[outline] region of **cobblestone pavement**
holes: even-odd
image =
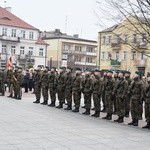
[[[112,121],[107,121],[100,118],[94,118],[90,116],[81,115],[83,108],[79,114],[72,113],[71,111],[59,110],[55,108],[52,108],[38,104],[33,104],[34,99],[34,94],[23,94],[23,100],[19,101],[5,97],[0,97],[0,150],[135,150],[150,150],[150,141],[149,143],[150,135],[150,130],[143,130],[141,127],[133,127],[125,125],[131,120],[126,118],[125,124],[119,124]],[[140,121],[140,126],[144,125],[146,123],[144,121]],[[102,113],[101,116],[105,116]],[[113,119],[116,117],[114,115]]]

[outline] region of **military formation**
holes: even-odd
[[[106,115],[101,119],[112,120],[112,115],[118,115],[117,119],[113,122],[123,123],[125,117],[129,117],[131,113],[132,121],[128,125],[138,126],[140,120],[142,120],[143,110],[144,112],[147,124],[143,128],[150,129],[150,76],[146,77],[142,76],[140,72],[136,71],[131,79],[131,74],[129,71],[121,70],[101,70],[97,69],[93,70],[87,69],[83,72],[80,68],[76,68],[72,69],[71,67],[61,67],[57,70],[54,66],[50,70],[46,66],[43,70],[39,67],[36,69],[34,69],[34,77],[33,75],[34,83],[34,92],[36,99],[33,103],[45,105],[51,107],[55,107],[59,109],[63,109],[77,113],[80,111],[81,103],[81,98],[83,95],[84,102],[84,106],[81,107],[86,110],[82,113],[85,115],[90,115],[93,117],[101,117],[101,112],[106,113]],[[0,85],[1,89],[0,93],[5,94],[5,84],[4,80],[7,80],[7,85],[9,89],[10,94],[8,97],[14,98],[20,100],[22,96],[21,89],[22,89],[24,76],[23,76],[21,67],[15,69],[11,69],[6,72],[2,69],[0,71]],[[90,108],[92,103],[94,104],[94,108]],[[91,109],[94,110],[94,114],[91,114]],[[59,103],[55,103],[57,99]],[[41,99],[43,100],[41,103]],[[64,106],[67,105],[67,107]]]

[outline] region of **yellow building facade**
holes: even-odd
[[[149,35],[146,31],[150,30],[141,18],[138,20],[133,17],[130,17],[126,20],[125,20],[119,24],[113,26],[107,29],[100,32],[99,33],[98,48],[100,52],[100,69],[118,69],[131,71],[132,75],[133,74],[138,70],[144,71],[146,75],[150,70],[150,57],[147,56],[150,56],[150,44],[148,40],[149,39]]]
[[[84,69],[89,68],[93,69],[95,68],[99,68],[99,57],[100,55],[97,49],[98,46],[97,41],[82,39],[78,37],[78,35],[71,36],[61,33],[59,29],[54,30],[56,31],[50,32],[46,32],[42,33],[42,38],[43,38],[45,42],[49,44],[47,48],[47,54],[48,66],[52,67],[53,66],[57,67],[58,68],[61,66],[65,66],[65,67],[69,66],[74,67],[78,67],[84,70]]]

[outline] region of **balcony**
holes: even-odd
[[[97,64],[92,62],[93,63],[87,62],[86,61],[86,66],[97,66]]]
[[[135,44],[135,47],[139,49],[148,49],[147,44],[147,42],[139,42]]]
[[[120,62],[117,60],[111,60],[111,66],[116,67],[120,67],[121,66],[121,62]]]
[[[62,52],[62,53],[67,54],[69,53],[69,50],[67,50],[63,49]]]
[[[86,55],[91,56],[97,56],[97,53],[95,52],[86,52]]]
[[[14,42],[20,42],[20,37],[13,37],[5,36],[1,35],[0,38],[1,41]]]
[[[134,60],[134,63],[136,67],[146,67],[146,60]]]
[[[20,54],[22,55],[18,55],[18,60],[26,60],[27,59],[27,55]]]
[[[111,46],[113,50],[120,50],[121,48],[121,44],[119,43],[112,43]]]
[[[81,62],[75,61],[75,65],[86,65],[86,63],[85,62]]]
[[[74,54],[77,55],[85,55],[87,53],[84,51],[74,51]]]

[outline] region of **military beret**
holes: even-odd
[[[136,71],[135,74],[140,75],[141,75],[140,71]]]
[[[54,67],[50,68],[56,70],[56,67],[52,66]]]
[[[81,68],[76,68],[76,71],[82,71]]]
[[[113,73],[113,71],[112,70],[108,70],[107,73]]]
[[[85,69],[85,72],[91,72],[91,70],[92,69],[89,68]]]
[[[68,65],[67,69],[73,70],[73,68],[69,66]]]
[[[131,74],[131,72],[129,71],[125,71],[126,74]]]
[[[64,67],[62,66],[58,69],[64,69]]]
[[[125,71],[124,70],[121,70],[117,72],[120,73],[125,74]]]
[[[101,72],[101,70],[99,69],[95,69],[94,72]]]

